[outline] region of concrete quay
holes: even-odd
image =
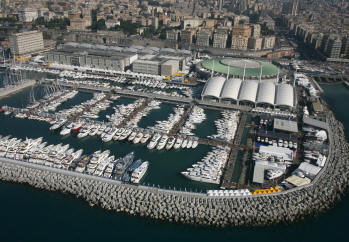
[[[223,227],[230,226],[264,226],[279,223],[290,223],[302,219],[306,216],[313,216],[331,208],[332,204],[343,195],[348,187],[349,163],[348,154],[349,148],[345,139],[343,127],[331,114],[328,119],[330,129],[329,136],[331,146],[328,161],[317,177],[308,185],[278,193],[232,197],[209,197],[204,194],[179,191],[166,190],[150,187],[130,185],[107,179],[23,162],[5,159],[0,159],[0,179],[12,182],[26,183],[37,188],[73,194],[84,199],[91,205],[97,205],[109,210],[147,217],[159,220],[189,224]]]
[[[204,108],[213,109],[223,110],[224,109],[239,110],[243,111],[248,112],[252,110],[252,108],[247,106],[243,106],[226,103],[213,102],[185,97],[176,97],[167,95],[141,92],[124,89],[109,88],[92,86],[84,85],[75,85],[63,82],[58,82],[59,85],[70,88],[73,88],[79,91],[86,92],[103,92],[107,93],[112,92],[118,95],[123,96],[138,98],[150,98],[162,101],[163,102],[178,104],[188,104],[193,103]]]
[[[11,86],[6,88],[0,88],[0,98],[2,98],[12,94],[20,91],[28,87],[35,85],[36,81],[34,80],[29,80],[15,86]]]

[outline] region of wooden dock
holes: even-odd
[[[186,105],[185,107],[185,111],[181,118],[172,128],[169,133],[169,135],[176,135],[180,129],[185,123],[187,119],[191,113],[194,106],[194,105],[192,102],[190,105]]]
[[[117,128],[120,128],[126,125],[127,123],[128,122],[137,115],[137,113],[142,111],[145,107],[147,107],[149,103],[150,103],[152,99],[150,98],[148,98],[142,103],[143,104],[133,110],[128,116],[124,118],[122,122],[118,125],[117,124]]]

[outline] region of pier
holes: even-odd
[[[185,107],[185,111],[181,118],[172,128],[169,132],[169,135],[173,135],[177,134],[180,129],[184,124],[191,113],[194,106],[194,105],[192,102],[189,107],[187,106]]]
[[[129,121],[133,118],[134,118],[137,113],[142,111],[151,101],[151,100],[152,99],[149,98],[145,99],[143,103],[138,107],[133,110],[128,116],[124,118],[122,122],[118,125],[115,127],[120,128],[126,125],[128,121]]]
[[[239,149],[237,147],[233,147],[231,151],[226,165],[224,174],[223,174],[221,187],[224,188],[236,188],[238,184],[231,182],[233,172]],[[242,136],[246,123],[247,118],[247,114],[246,113],[242,113],[242,114],[234,140],[234,145],[236,146],[240,146]]]

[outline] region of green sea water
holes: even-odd
[[[348,225],[347,221],[349,216],[349,197],[347,196],[335,205],[333,209],[319,217],[309,218],[304,221],[289,225],[279,225],[263,228],[228,228],[224,229],[212,228],[206,228],[163,222],[106,211],[97,207],[89,207],[86,202],[71,195],[45,191],[22,184],[13,184],[5,182],[0,182],[1,241],[277,241],[341,241],[348,237],[346,233]],[[115,153],[122,155],[128,152],[127,147],[131,147],[142,156],[148,154],[150,158],[159,157],[158,165],[153,168],[165,172],[146,177],[153,177],[148,183],[156,183],[163,180],[167,180],[166,184],[177,181],[180,187],[180,177],[174,177],[170,179],[169,171],[182,168],[178,163],[171,163],[167,161],[173,157],[173,162],[181,162],[187,157],[195,156],[196,152],[189,152],[182,155],[175,153],[163,154],[159,152],[155,154],[141,150],[144,148],[121,143],[115,144]],[[26,135],[36,137],[45,135],[45,139],[51,143],[66,142],[62,138],[48,132],[48,125],[44,123],[33,121],[13,119],[1,117],[0,133],[14,132],[22,137]],[[341,86],[324,86],[325,94],[327,100],[335,112],[338,119],[344,123],[348,136],[349,122],[349,115],[347,107],[349,99],[349,90]],[[75,147],[79,147],[80,142],[85,142],[90,145],[84,144],[85,149],[93,151],[98,143],[103,148],[99,141],[91,139],[80,141],[75,138],[68,137],[66,141]],[[20,100],[12,100],[12,105],[21,105]]]

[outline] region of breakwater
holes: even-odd
[[[25,183],[35,187],[47,190],[73,194],[84,199],[91,205],[97,205],[109,210],[169,221],[176,221],[181,223],[219,226],[260,226],[278,223],[289,223],[309,215],[327,210],[344,192],[348,185],[347,177],[349,172],[348,151],[348,145],[345,140],[343,125],[334,119],[334,115],[329,115],[328,120],[330,128],[329,135],[331,150],[327,164],[316,179],[309,185],[279,193],[239,197],[209,197],[204,194],[165,190],[140,186],[127,185],[119,182],[57,169],[16,161],[0,160],[0,178],[7,181]]]

